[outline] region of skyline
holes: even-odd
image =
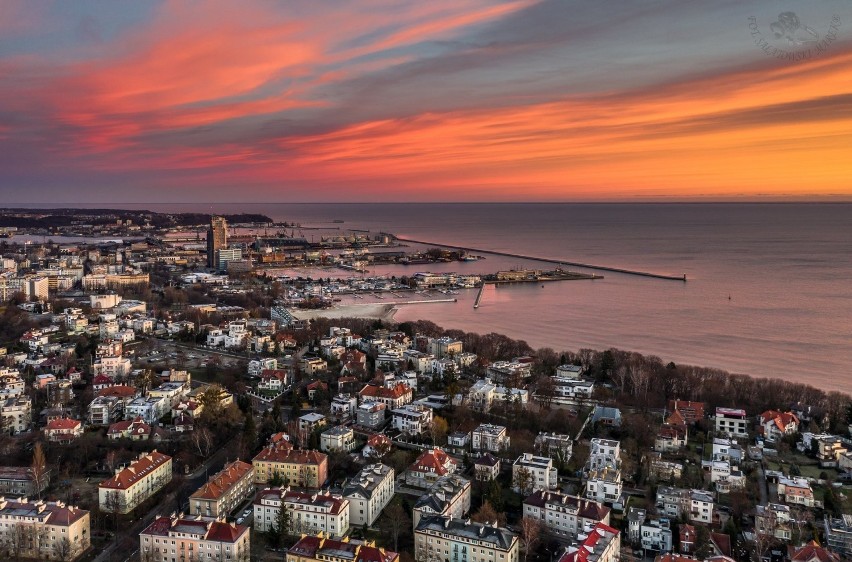
[[[852,58],[852,7],[843,1],[795,3],[721,2],[708,5],[664,0],[619,8],[568,2],[522,0],[498,3],[472,0],[415,4],[374,1],[327,4],[196,2],[157,2],[132,4],[4,2],[0,10],[0,188],[8,205],[157,203],[234,200],[235,189],[248,200],[316,202],[587,201],[849,200],[852,196],[847,146],[852,146],[852,77],[846,70]],[[769,25],[785,10],[794,10],[802,25],[791,42],[773,41]],[[770,54],[781,49],[808,60],[782,60]],[[806,42],[816,33],[825,48]]]

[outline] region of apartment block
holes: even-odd
[[[189,497],[190,515],[199,515],[217,519],[226,517],[246,499],[254,496],[254,468],[251,464],[237,460],[227,465],[219,472],[214,475]]]

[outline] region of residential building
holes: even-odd
[[[788,545],[787,555],[790,562],[840,562],[844,559],[839,554],[831,551],[820,546],[817,542],[812,540],[805,545],[796,548],[792,545]]]
[[[737,442],[730,439],[717,437],[713,439],[712,460],[728,460],[735,463],[741,462],[743,459],[743,449]]]
[[[428,353],[433,354],[437,359],[442,359],[446,357],[453,357],[462,353],[463,349],[463,345],[461,341],[447,337],[433,338],[429,343]]]
[[[32,405],[31,398],[25,395],[21,395],[4,399],[0,397],[0,419],[2,419],[2,431],[8,434],[15,435],[29,431],[31,423],[31,413]]]
[[[679,400],[669,400],[667,408],[668,412],[678,411],[683,417],[687,424],[693,424],[703,419],[704,415],[705,404],[702,402],[695,402]]]
[[[834,467],[838,466],[839,458],[848,451],[846,445],[838,436],[832,435],[821,435],[814,438],[817,444],[816,453],[817,458],[821,467]]]
[[[799,424],[799,419],[793,412],[782,412],[774,410],[769,410],[762,413],[759,418],[760,422],[759,432],[763,435],[767,442],[776,442],[786,435],[790,435],[798,432]]]
[[[813,491],[807,479],[800,477],[782,477],[778,479],[777,490],[779,500],[788,504],[801,505],[812,508],[815,504]]]
[[[558,404],[574,404],[578,401],[591,399],[594,393],[595,382],[591,380],[579,379],[571,377],[565,377],[558,375],[551,377],[554,384],[553,389],[552,402]]]
[[[316,451],[293,450],[289,442],[283,441],[266,446],[251,462],[255,468],[255,484],[265,484],[277,474],[284,479],[287,484],[305,488],[320,489],[325,483],[328,476],[328,460],[326,454]]]
[[[761,535],[766,535],[784,541],[789,541],[792,537],[791,515],[789,506],[772,503],[765,505],[757,505],[755,508],[755,532]]]
[[[254,503],[254,530],[262,532],[275,530],[282,504],[288,510],[290,524],[290,532],[295,535],[324,533],[328,536],[342,536],[348,531],[350,523],[350,501],[340,495],[328,493],[312,493],[292,490],[287,488],[266,488],[257,493]]]
[[[415,503],[413,509],[413,523],[415,527],[422,516],[431,515],[439,515],[454,518],[461,518],[469,512],[471,504],[471,482],[457,475],[447,475],[437,480]]]
[[[621,425],[622,418],[620,410],[618,408],[596,405],[593,411],[592,418],[592,423],[596,423],[608,426],[617,427]]]
[[[547,456],[558,462],[563,463],[568,462],[572,456],[573,446],[573,440],[571,436],[562,434],[544,432],[540,432],[536,438],[534,445],[536,452],[543,456]]]
[[[471,432],[471,449],[475,452],[487,452],[500,453],[509,447],[510,441],[505,427],[493,424],[483,423]]]
[[[555,539],[563,543],[574,541],[585,529],[598,523],[610,524],[610,509],[598,502],[554,491],[538,490],[523,500],[523,516],[538,520]]]
[[[89,411],[88,420],[91,425],[100,425],[102,426],[109,425],[124,418],[124,401],[116,396],[97,396],[89,405]]]
[[[326,537],[323,533],[314,536],[308,535],[302,537],[287,552],[286,562],[399,562],[399,554],[385,549],[375,547],[375,543],[367,541],[357,541],[348,539],[338,540]]]
[[[66,418],[60,418],[49,421],[45,427],[44,432],[46,440],[53,443],[68,444],[72,442],[83,433],[82,421]]]
[[[415,560],[429,561],[472,562],[519,562],[519,541],[518,536],[504,528],[500,528],[495,525],[477,523],[440,516],[423,516],[415,527],[414,532],[415,551],[414,556]]]
[[[837,518],[833,518],[826,516],[824,520],[825,537],[825,544],[830,550],[847,559],[852,559],[852,515],[845,514],[841,517]]]
[[[611,466],[605,466],[605,467],[589,471],[585,488],[585,496],[589,499],[602,503],[606,503],[611,505],[619,503],[622,495],[623,485],[620,468],[615,468]]]
[[[687,426],[678,424],[663,424],[655,437],[654,451],[659,452],[676,452],[686,446],[688,438]]]
[[[387,405],[380,402],[368,401],[359,405],[356,412],[356,419],[359,426],[372,429],[378,429],[385,425]]]
[[[587,466],[590,470],[596,470],[608,467],[619,468],[621,463],[620,456],[620,441],[598,438],[593,438],[590,442],[590,451]]]
[[[536,456],[530,453],[524,453],[515,460],[512,469],[512,487],[517,493],[528,494],[535,490],[550,490],[558,485],[557,470],[553,465],[553,460],[548,457]]]
[[[248,562],[250,554],[250,528],[232,523],[194,518],[172,516],[155,518],[153,522],[139,534],[139,550],[141,560],[155,562],[185,562],[201,560]]]
[[[500,472],[500,460],[489,453],[485,453],[474,460],[474,469],[475,479],[479,481],[486,481],[496,479]]]
[[[136,441],[145,440],[149,439],[152,434],[152,427],[138,417],[132,420],[124,420],[111,424],[107,432],[107,437],[114,440],[121,439],[128,439]]]
[[[405,477],[406,484],[416,487],[425,488],[429,488],[435,481],[444,476],[455,473],[457,468],[456,461],[440,448],[433,448],[423,452],[407,470]]]
[[[379,459],[392,450],[392,440],[383,434],[373,434],[368,439],[362,450],[362,456],[369,459]]]
[[[350,514],[349,519],[352,526],[372,525],[392,498],[395,490],[395,474],[393,468],[380,463],[376,463],[365,467],[353,478],[345,483],[342,494],[349,502]]]
[[[320,436],[320,450],[327,452],[352,452],[356,445],[353,428],[345,426],[335,426],[323,432]]]
[[[258,390],[273,392],[282,392],[290,387],[290,374],[288,370],[284,369],[263,369],[260,373],[260,377],[261,379],[257,386]]]
[[[89,549],[91,538],[89,512],[61,502],[37,501],[30,501],[25,498],[17,500],[0,497],[0,551],[6,560],[25,558],[40,560],[50,560],[59,559],[70,562],[77,560]],[[22,540],[22,532],[27,534],[28,539]]]
[[[399,383],[392,388],[387,388],[383,386],[367,385],[359,392],[359,400],[362,404],[366,402],[377,402],[385,404],[387,408],[391,410],[399,408],[412,401],[413,392],[411,388],[403,383]]]
[[[212,269],[219,267],[218,258],[218,251],[227,248],[227,223],[224,217],[217,217],[215,216],[211,218],[211,223],[207,232],[207,267]]]
[[[715,413],[715,429],[718,434],[728,436],[734,438],[748,438],[748,426],[746,413],[744,409],[727,408],[717,407]]]
[[[431,426],[433,419],[433,409],[426,406],[417,404],[407,404],[400,408],[396,408],[391,411],[392,419],[392,427],[402,433],[409,435],[420,435],[427,431]]]
[[[351,419],[355,419],[356,414],[356,410],[358,406],[357,397],[349,394],[341,393],[333,398],[330,405],[330,416],[334,419],[341,422],[346,421]]]
[[[33,477],[32,467],[1,466],[0,469],[0,496],[17,496],[30,497],[41,494],[49,485],[51,471],[47,467],[39,480]]]
[[[680,489],[661,485],[657,490],[656,504],[659,511],[670,518],[685,517],[691,522],[696,523],[711,524],[713,520],[714,500],[709,493],[699,490]]]
[[[716,490],[722,493],[729,493],[731,490],[744,488],[746,481],[745,475],[741,472],[737,466],[733,464],[728,460],[711,460],[707,461],[702,461],[702,468],[708,481],[715,484]]]
[[[125,404],[125,417],[131,419],[140,418],[146,423],[152,425],[158,422],[160,418],[170,412],[171,405],[165,397],[142,397],[140,396],[130,401]]]
[[[251,464],[238,460],[230,463],[212,477],[189,497],[190,514],[219,519],[226,517],[245,500],[254,494],[254,468]]]
[[[620,559],[621,541],[619,531],[602,523],[597,523],[589,532],[582,541],[577,544],[567,548],[566,552],[561,556],[558,562],[616,562]]]
[[[494,404],[525,406],[528,402],[528,391],[516,388],[508,388],[494,384],[490,379],[482,379],[473,384],[469,391],[469,401],[471,408],[479,411],[488,412]]]
[[[299,417],[298,422],[300,432],[304,435],[307,435],[311,433],[315,430],[326,426],[327,421],[324,415],[314,412],[310,412]]]
[[[114,476],[100,483],[98,487],[99,503],[101,511],[109,513],[115,512],[125,514],[130,512],[165,486],[172,478],[172,457],[155,451],[142,453],[128,467],[116,469]]]
[[[640,528],[640,543],[643,550],[665,553],[671,552],[673,543],[669,519],[664,517],[656,519],[646,519],[642,524]]]

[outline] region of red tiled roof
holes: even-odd
[[[431,450],[427,450],[422,453],[412,465],[411,469],[417,472],[435,472],[433,473],[441,477],[449,472],[445,467],[448,463],[457,464],[455,460],[450,457],[441,449],[436,448]]]
[[[137,482],[155,469],[171,460],[170,456],[160,453],[155,450],[136,460],[129,466],[120,471],[113,477],[100,483],[99,488],[120,489],[128,489]]]
[[[391,441],[386,435],[377,433],[369,437],[367,441],[367,444],[374,448],[379,445],[384,444],[391,444]]]
[[[797,548],[788,545],[788,552],[791,562],[809,562],[813,560],[818,560],[821,562],[841,562],[840,556],[834,553],[828,551],[812,540],[804,546]]]
[[[97,396],[114,396],[120,398],[131,398],[136,396],[137,392],[137,388],[124,385],[115,385],[103,389],[99,391]]]
[[[353,562],[395,562],[400,558],[398,553],[370,546],[311,536],[305,536],[289,549],[289,553],[306,558],[319,559],[317,555],[327,551],[329,556],[336,558],[342,558],[341,553],[349,552],[352,556],[345,556]]]
[[[47,423],[46,430],[66,430],[75,429],[81,425],[81,421],[67,418],[59,418],[51,421]]]
[[[320,465],[327,462],[327,456],[317,451],[309,450],[293,450],[291,444],[285,441],[281,441],[273,445],[268,446],[261,450],[259,454],[254,457],[253,462],[258,461],[299,464],[313,464]]]
[[[398,399],[412,392],[410,387],[402,383],[399,383],[390,389],[383,386],[366,385],[359,393],[361,397],[369,397],[389,399]]]
[[[203,499],[217,499],[221,497],[232,487],[253,470],[252,464],[237,460],[223,468],[223,470],[214,475],[200,488],[190,496],[190,498]]]

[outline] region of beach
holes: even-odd
[[[379,319],[385,322],[390,322],[393,318],[398,309],[393,304],[383,303],[360,303],[356,304],[349,304],[337,305],[333,307],[324,309],[306,309],[292,308],[288,310],[296,319],[303,320],[309,320],[317,318],[337,319],[342,318],[362,318]]]

